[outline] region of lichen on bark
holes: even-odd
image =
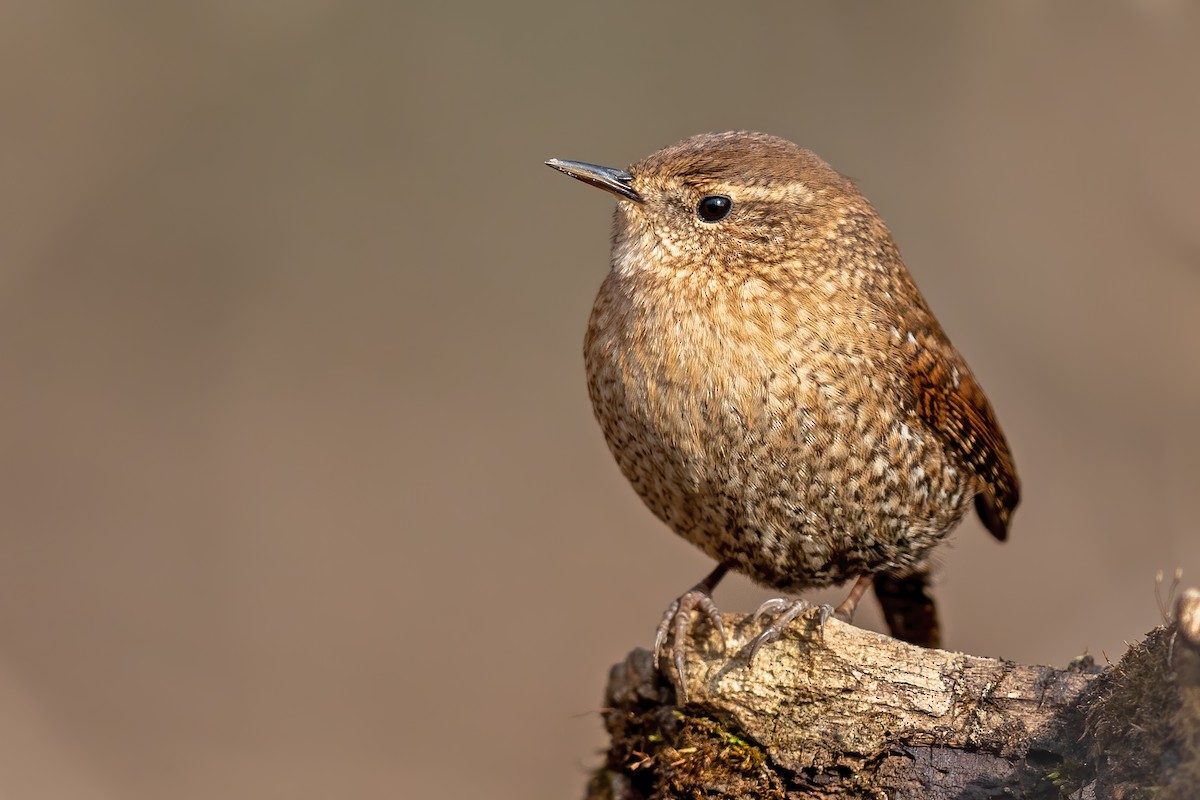
[[[696,624],[685,667],[689,701],[680,708],[674,670],[656,671],[650,653],[637,649],[611,670],[603,717],[611,740],[605,763],[589,784],[587,797],[635,800],[642,798],[955,798],[1131,798],[1150,791],[1157,797],[1200,797],[1200,734],[1196,734],[1200,692],[1185,674],[1191,667],[1200,678],[1200,652],[1171,626],[1158,629],[1107,670],[1039,667],[922,648],[830,620],[821,631],[812,617],[803,618],[747,665],[744,654],[759,626],[750,618],[732,615],[724,617],[729,649],[723,653],[705,624]]]

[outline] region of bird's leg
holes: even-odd
[[[833,616],[846,623],[851,623],[858,604],[866,590],[871,586],[873,579],[873,574],[864,574],[858,578],[848,595],[833,611]]]
[[[764,602],[755,614],[755,619],[767,614],[777,614],[770,624],[750,643],[747,653],[747,664],[752,663],[754,656],[763,646],[780,638],[790,623],[813,606],[803,599],[789,600],[777,598]],[[852,622],[853,616],[860,599],[872,583],[872,575],[868,574],[859,577],[846,599],[835,608],[827,604],[818,607],[818,628],[823,636],[825,623],[831,616],[848,623]]]
[[[725,646],[725,634],[720,614],[711,597],[712,591],[728,570],[728,564],[719,564],[712,572],[687,592],[671,603],[657,629],[654,646],[654,665],[657,670],[667,633],[673,629],[672,656],[678,677],[681,702],[686,702],[686,689],[684,675],[687,635],[693,611],[698,609],[704,613],[719,635],[723,654]]]

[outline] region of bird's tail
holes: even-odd
[[[939,648],[941,643],[939,619],[935,602],[929,590],[931,585],[929,567],[925,566],[902,576],[879,573],[873,579],[875,593],[892,636],[905,642],[929,648]]]

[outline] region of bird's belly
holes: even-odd
[[[926,435],[879,386],[857,380],[864,372],[839,363],[835,356],[800,365],[741,358],[726,345],[720,352],[691,347],[687,363],[667,363],[671,350],[633,363],[627,342],[616,348],[591,340],[587,350],[589,389],[598,420],[619,466],[648,507],[671,528],[717,560],[730,563],[757,582],[788,592],[837,583],[865,572],[902,570],[918,563],[961,520],[974,489],[932,436]]]

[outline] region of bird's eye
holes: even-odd
[[[697,210],[698,216],[704,221],[712,223],[717,222],[728,216],[732,209],[732,201],[728,196],[715,195],[705,197],[698,202]]]

